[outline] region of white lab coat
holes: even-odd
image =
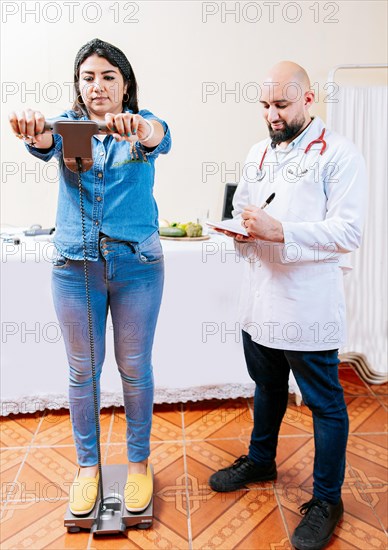
[[[272,243],[258,240],[254,243],[235,244],[239,258],[245,260],[239,312],[240,326],[249,333],[254,341],[267,347],[279,349],[312,351],[336,349],[344,344],[346,335],[346,316],[343,283],[343,272],[349,269],[348,254],[360,246],[366,203],[367,178],[363,157],[349,140],[327,129],[325,135],[327,150],[320,156],[321,144],[313,145],[308,154],[303,153],[308,144],[319,137],[324,127],[323,121],[316,116],[305,132],[289,145],[289,151],[284,158],[269,147],[264,163],[266,175],[261,182],[255,178],[264,150],[271,140],[267,139],[254,145],[249,152],[233,203],[234,207],[233,216],[239,218],[246,204],[261,206],[273,191],[277,194],[265,211],[283,224],[285,243]],[[307,173],[302,176],[295,175],[307,169]]]

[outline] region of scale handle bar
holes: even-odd
[[[44,127],[44,133],[52,133],[50,134],[60,133],[58,130],[62,127],[56,123],[64,124],[68,124],[74,127],[81,128],[81,126],[87,126],[91,130],[95,130],[92,135],[103,134],[103,135],[112,133],[105,122],[99,122],[91,120],[75,120],[67,118],[57,118],[55,119],[46,119]]]

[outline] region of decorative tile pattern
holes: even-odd
[[[10,415],[0,423],[0,443],[1,447],[16,447],[30,445],[35,433],[38,428],[42,418],[42,413],[33,413],[35,414],[17,415]]]
[[[277,456],[278,478],[276,482],[257,483],[234,493],[214,493],[208,485],[209,476],[215,471],[232,463],[237,457],[247,453],[253,422],[252,418],[253,402],[252,398],[155,406],[151,442],[151,460],[155,473],[153,526],[147,530],[128,529],[124,535],[95,538],[88,532],[70,534],[64,529],[63,522],[70,485],[77,471],[77,463],[68,411],[58,411],[5,417],[1,423],[1,549],[61,549],[70,548],[78,550],[153,549],[291,550],[290,535],[300,520],[299,506],[311,498],[313,482],[312,476],[314,452],[312,414],[306,406],[297,407],[291,399],[281,427]],[[351,365],[342,365],[340,372],[349,412],[351,433],[348,441],[346,474],[343,490],[345,513],[329,546],[330,550],[370,550],[387,548],[388,497],[387,454],[387,427],[388,387],[364,384]],[[101,416],[101,450],[104,464],[125,463],[127,459],[125,414],[122,408],[103,409]]]

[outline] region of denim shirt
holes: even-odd
[[[139,114],[145,119],[156,120],[162,124],[165,134],[157,148],[150,149],[137,142],[136,147],[139,160],[131,161],[129,141],[118,142],[109,134],[102,142],[96,136],[92,136],[92,151],[94,162],[90,170],[82,173],[83,195],[87,249],[87,259],[97,262],[99,253],[98,244],[100,232],[115,239],[137,243],[141,243],[158,230],[158,209],[153,194],[155,167],[155,161],[159,154],[166,154],[171,149],[171,137],[167,124],[147,110],[140,110]],[[62,152],[62,136],[54,134],[54,143],[52,148],[46,152],[32,147],[26,144],[27,150],[34,156],[47,162],[53,157],[57,158],[59,165],[59,190],[54,243],[59,253],[68,258],[78,260],[83,259],[83,246],[78,183],[78,174],[69,170],[64,163]],[[75,120],[87,120],[86,116],[78,118],[73,111],[67,110],[60,117]]]

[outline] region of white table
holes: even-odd
[[[155,338],[153,357],[156,393],[155,403],[246,396],[253,395],[253,384],[246,370],[237,318],[237,306],[243,260],[237,261],[231,240],[221,235],[212,235],[209,241],[195,242],[163,241],[166,271],[164,295]],[[53,244],[40,238],[24,237],[19,247],[8,243],[2,243],[1,272],[2,336],[2,370],[1,374],[2,414],[68,407],[67,387],[68,369],[64,346],[51,298],[51,255]],[[121,380],[114,360],[112,322],[108,318],[107,351],[101,381],[101,406],[122,405]]]

